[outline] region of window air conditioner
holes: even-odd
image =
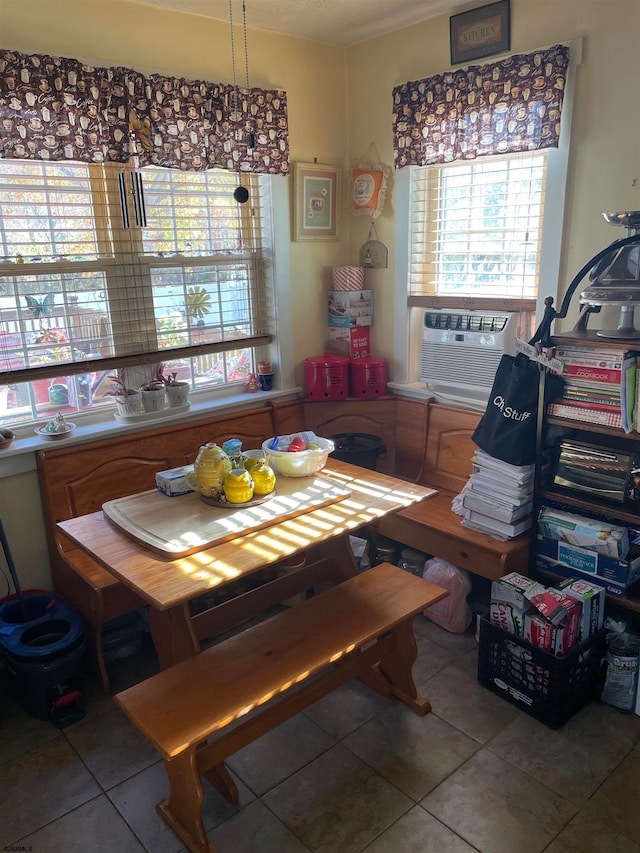
[[[420,377],[437,396],[438,391],[455,396],[469,396],[487,400],[502,353],[515,354],[515,314],[502,312],[431,309],[424,312],[421,348]]]

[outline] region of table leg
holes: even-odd
[[[191,619],[188,604],[184,603],[168,610],[160,610],[150,607],[149,620],[152,637],[161,667],[165,669],[186,659],[196,654],[201,650],[192,628]]]

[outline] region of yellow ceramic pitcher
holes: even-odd
[[[224,481],[232,466],[231,461],[223,449],[212,442],[201,446],[195,461],[193,473],[189,473],[185,478],[189,487],[207,497],[214,495],[222,490]]]

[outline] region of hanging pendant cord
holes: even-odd
[[[229,15],[231,35],[231,48],[232,70],[233,87],[234,93],[233,98],[234,120],[237,120],[238,104],[238,89],[236,77],[235,50],[233,16],[232,0],[229,0]],[[237,125],[234,131],[234,139],[237,140]]]
[[[249,81],[248,58],[247,36],[246,13],[246,6],[244,0],[242,6],[243,16],[243,25],[244,47],[245,66],[246,84],[246,88],[249,89]]]

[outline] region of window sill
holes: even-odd
[[[293,387],[288,389],[251,393],[243,392],[212,398],[192,400],[189,410],[173,416],[167,408],[156,418],[135,423],[117,422],[111,409],[89,414],[83,419],[82,415],[73,418],[78,427],[69,438],[55,442],[38,437],[33,432],[33,425],[16,428],[16,439],[8,448],[0,451],[0,479],[34,470],[36,466],[35,451],[44,448],[48,449],[85,443],[103,438],[134,433],[170,423],[185,422],[201,419],[205,416],[215,416],[258,406],[268,401],[294,397],[302,392],[303,388]]]
[[[421,400],[434,400],[442,404],[484,413],[486,406],[489,391],[478,391],[476,396],[464,395],[462,391],[457,392],[452,387],[449,393],[439,389],[432,390],[423,382],[408,383],[406,384],[390,382],[387,387],[397,396]]]

